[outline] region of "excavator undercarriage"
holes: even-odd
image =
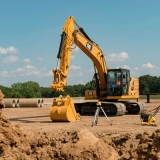
[[[111,116],[120,115],[124,115],[126,113],[126,109],[123,103],[113,103],[100,101],[101,103],[101,105],[106,114]],[[97,108],[96,103],[98,102],[85,102],[81,103],[73,103],[75,104],[75,108],[78,113],[80,113],[80,115],[91,115],[93,116],[96,110],[96,106]],[[99,114],[101,115],[102,114],[101,110]]]
[[[72,99],[69,95],[65,97],[64,97],[60,95],[57,99],[56,97],[53,101],[53,104],[50,110],[50,117],[52,121],[65,121],[74,122],[81,119],[80,115],[83,116],[93,116],[95,112],[97,107],[97,102],[100,100],[89,100],[81,102],[81,101],[74,102],[73,97]],[[145,103],[121,101],[113,102],[99,101],[101,102],[101,106],[106,114],[108,115],[106,116],[121,116],[125,114],[141,114],[147,111],[147,107],[145,104]],[[99,115],[103,115],[102,110],[100,110]]]
[[[101,101],[101,105],[105,112],[108,116],[121,116],[125,114],[140,114],[146,111],[147,109],[147,105],[146,107],[145,103],[133,102],[125,102],[127,101],[121,102],[123,101],[115,102],[107,102]],[[82,115],[94,115],[96,108],[96,103],[98,102],[83,102],[79,103],[74,103],[76,111]],[[100,114],[104,114],[102,113],[100,112]]]

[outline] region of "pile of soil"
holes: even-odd
[[[4,95],[0,89],[0,109],[4,108],[5,106],[3,98],[4,98]]]
[[[82,130],[57,130],[55,133],[37,132],[30,134],[21,130],[19,126],[13,126],[6,116],[0,114],[0,159],[5,160],[21,160],[19,159],[28,160],[49,160],[53,159],[58,160],[92,160],[114,160],[139,159],[156,160],[160,159],[160,130],[157,130],[152,133],[145,132],[142,134],[133,135],[130,133],[124,134],[112,133],[108,133],[105,131],[94,133],[94,134],[86,129]]]
[[[121,160],[135,160],[139,159],[144,160],[159,160],[160,158],[160,131],[159,129],[152,132],[145,132],[141,134],[139,134],[133,135],[132,133],[118,134],[119,133],[108,134],[105,132],[97,133],[96,136],[97,137],[101,138],[104,142],[112,146],[117,152],[120,158],[118,159]]]
[[[92,133],[87,130],[72,131],[60,130],[53,134],[49,133],[37,133],[30,135],[26,134],[17,126],[13,126],[9,120],[3,115],[1,115],[0,120],[0,155],[1,159],[6,160],[14,159],[17,160],[21,159],[26,160],[46,160],[55,159],[59,160],[64,160],[68,159],[72,160],[79,159],[77,160],[91,159],[96,160],[100,159],[103,160],[107,160],[113,159],[117,160],[119,156],[113,147],[105,143],[101,140],[95,137]]]

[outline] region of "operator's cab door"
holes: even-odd
[[[107,83],[107,92],[109,96],[118,96],[127,95],[128,93],[129,84],[130,78],[130,74],[129,70],[125,69],[110,69],[108,70]]]
[[[122,94],[124,95],[128,95],[129,86],[130,78],[130,71],[125,69],[122,69]]]

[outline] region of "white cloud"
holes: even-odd
[[[130,67],[126,65],[122,66],[116,66],[117,69],[121,68],[130,70]]]
[[[23,59],[23,62],[26,63],[30,63],[30,60],[28,59]]]
[[[137,67],[135,67],[134,70],[136,70],[136,71],[140,69]]]
[[[82,67],[78,66],[73,65],[68,68],[71,70],[80,70],[81,68]]]
[[[37,59],[41,61],[43,59],[41,57],[37,57],[39,58]]]
[[[87,72],[94,72],[94,69],[93,68],[89,68],[91,69],[87,70]]]
[[[17,70],[7,71],[0,71],[0,77],[20,77],[31,76],[40,77],[53,76],[53,74],[52,70],[45,72],[38,69],[34,66],[30,65],[26,65],[26,66],[19,68],[15,69]]]
[[[0,47],[0,54],[4,54],[13,53],[18,53],[18,50],[13,46],[11,46],[7,48]]]
[[[156,66],[151,64],[152,63],[145,63],[147,64],[143,64],[142,67],[145,68],[154,68]]]
[[[107,56],[105,56],[105,57],[107,61],[126,61],[124,60],[128,59],[129,55],[125,52],[122,52],[117,54],[113,53]]]
[[[83,76],[83,72],[79,71],[80,72],[74,71],[73,71],[68,74],[68,78],[76,78],[74,77],[78,78],[76,77],[82,77]]]
[[[121,67],[125,69],[130,69],[130,67],[126,65],[125,65]]]
[[[44,67],[40,70],[45,71],[46,69],[46,67]]]
[[[19,60],[18,56],[14,56],[12,55],[3,59],[3,63],[13,63],[18,61]]]
[[[45,73],[44,72],[44,76],[51,77],[49,76],[53,76],[53,73],[51,69],[50,71],[49,71]]]
[[[76,58],[72,55],[71,54],[71,59],[75,59]]]
[[[3,77],[9,77],[9,72],[7,71],[2,71],[1,73],[0,71],[0,76]]]
[[[73,50],[72,48],[72,53],[76,53],[79,52],[80,49],[76,46],[72,46]]]
[[[27,65],[23,68],[28,70],[32,70],[36,69],[36,67],[31,65]]]
[[[80,72],[76,75],[79,76],[83,76],[83,72]]]

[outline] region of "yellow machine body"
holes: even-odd
[[[73,99],[68,96],[64,98],[60,95],[59,97],[54,99],[53,102],[53,104],[51,108],[50,109],[50,117],[52,121],[59,121],[74,122],[78,120],[80,120],[80,115],[77,113],[76,112],[74,105]]]

